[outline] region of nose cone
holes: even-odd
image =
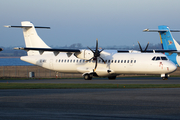
[[[173,72],[176,71],[177,67],[174,63],[170,61],[169,66],[168,64],[169,68],[169,72]]]

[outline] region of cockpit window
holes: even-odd
[[[155,60],[156,57],[153,57],[152,60]]]
[[[168,60],[168,58],[164,56],[160,57],[161,56],[156,56],[151,59],[155,61],[158,60]]]
[[[160,60],[160,57],[157,57],[156,60]]]
[[[168,60],[167,57],[161,57],[162,60]]]

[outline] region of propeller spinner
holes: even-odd
[[[100,57],[101,52],[105,49],[99,50],[98,49],[98,39],[96,39],[96,48],[97,49],[93,50],[87,46],[93,53],[95,55],[90,59],[86,61],[88,61],[93,60],[91,59],[95,60],[95,69],[94,67],[93,71],[94,73],[97,67],[97,62],[98,64],[97,59],[98,57],[105,63],[104,59]]]

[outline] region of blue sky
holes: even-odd
[[[52,28],[50,30],[44,29],[37,29],[37,32],[42,39],[50,46],[69,46],[74,43],[80,43],[84,46],[95,46],[95,41],[98,37],[100,47],[101,46],[115,46],[113,45],[121,46],[125,45],[130,46],[136,45],[138,40],[142,45],[146,45],[148,41],[149,42],[155,44],[160,43],[160,41],[158,33],[148,33],[142,32],[143,29],[148,28],[153,28],[157,29],[159,25],[168,25],[172,29],[180,29],[180,17],[179,13],[180,9],[180,0],[0,0],[0,46],[4,46],[7,47],[11,46],[24,47],[24,40],[23,35],[21,29],[11,28],[4,28],[3,25],[20,25],[21,21],[31,21],[34,25],[39,26],[49,26]],[[180,41],[180,33],[173,33],[174,38]]]

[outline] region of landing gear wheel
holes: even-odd
[[[116,76],[109,76],[108,78],[109,80],[113,80],[116,79]]]
[[[168,80],[168,77],[162,77],[162,80]]]
[[[91,74],[85,74],[84,77],[85,80],[91,80],[93,78],[89,75]]]

